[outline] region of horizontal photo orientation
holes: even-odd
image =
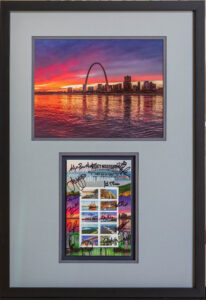
[[[124,38],[117,37],[90,38],[33,37],[33,139],[144,139],[165,139],[165,133],[165,38],[140,38],[136,37]]]

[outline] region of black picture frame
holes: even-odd
[[[1,245],[0,249],[1,261],[1,297],[6,298],[22,298],[27,299],[34,298],[66,298],[70,299],[75,298],[121,298],[125,299],[132,298],[147,298],[152,299],[164,297],[171,298],[193,298],[204,297],[205,293],[204,274],[204,258],[205,254],[204,241],[204,58],[205,53],[204,50],[204,1],[163,1],[95,2],[72,2],[46,1],[40,2],[28,1],[3,1],[1,5],[1,41],[1,97],[0,106],[1,144],[0,151],[1,155],[0,170],[1,203]],[[9,242],[9,196],[10,192],[9,171],[9,153],[10,149],[9,138],[10,119],[9,118],[9,58],[10,16],[11,11],[104,11],[189,11],[193,13],[194,17],[194,122],[193,126],[194,138],[193,153],[194,181],[194,284],[192,288],[87,288],[10,288],[9,284],[10,270],[9,251],[10,247]]]

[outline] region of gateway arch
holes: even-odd
[[[83,87],[83,92],[86,92],[87,83],[89,75],[89,74],[91,70],[94,65],[99,65],[102,69],[104,73],[106,85],[106,91],[108,91],[108,80],[106,72],[102,64],[98,62],[95,62],[89,67],[85,81],[85,83]]]

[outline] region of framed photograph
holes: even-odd
[[[203,298],[205,294],[204,247],[204,133],[205,129],[204,118],[205,5],[204,1],[2,1],[1,10],[2,30],[1,73],[0,130],[1,138],[0,157],[1,223],[0,251],[2,270],[0,296],[5,299],[60,298],[70,299],[93,298],[150,299],[165,298],[182,299]]]
[[[66,154],[60,154],[60,181],[61,187],[60,196],[60,218],[61,222],[60,231],[60,262],[67,262],[96,261],[103,262],[107,261],[126,262],[137,262],[138,244],[138,237],[137,200],[138,190],[137,186],[138,174],[138,154],[133,155],[117,153],[104,155],[98,154],[91,156],[91,154],[81,155],[68,153]]]
[[[33,140],[52,139],[109,139],[114,140],[118,139],[139,140],[165,140],[166,96],[166,37],[133,37],[110,37],[61,37],[33,37],[33,84],[32,88],[33,96]],[[65,102],[63,106],[61,101]]]

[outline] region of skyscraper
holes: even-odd
[[[68,93],[72,93],[72,87],[69,87],[67,90]]]
[[[111,91],[114,92],[120,92],[122,89],[122,85],[120,82],[119,84],[115,84],[111,86]]]
[[[152,82],[150,82],[150,89],[151,91],[155,91],[156,89],[156,84],[155,84]]]
[[[98,92],[101,92],[102,90],[102,84],[98,84],[97,89]]]
[[[89,92],[93,92],[94,88],[93,90],[93,86],[89,86],[88,89]]]
[[[126,91],[130,91],[132,86],[131,83],[131,76],[128,75],[124,77],[124,81],[123,86],[124,84],[124,90]]]
[[[150,89],[150,82],[148,81],[144,81],[143,88],[144,91],[149,91]]]

